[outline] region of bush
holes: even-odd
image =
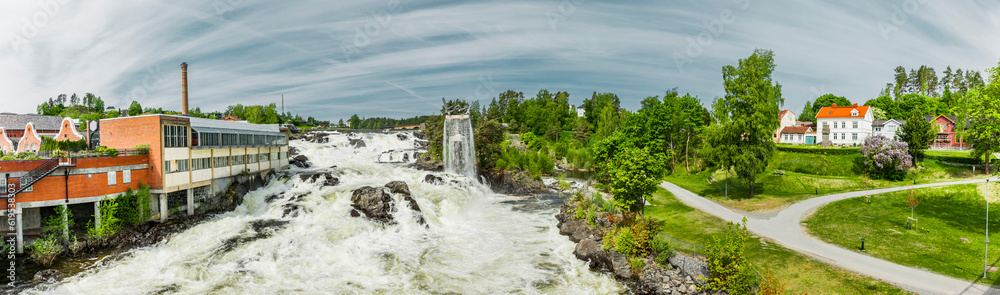
[[[640,257],[635,257],[633,258],[628,258],[628,263],[632,272],[635,273],[640,273],[645,265],[645,260]]]
[[[92,226],[90,221],[88,221],[88,236],[92,239],[102,242],[106,240],[117,232],[120,227],[120,221],[117,216],[118,204],[116,200],[105,197],[99,204],[100,216],[100,226]]]
[[[115,148],[111,148],[104,146],[99,146],[98,148],[94,150],[95,152],[104,154],[105,156],[110,157],[116,157],[118,156],[118,152]]]
[[[73,218],[72,211],[64,206],[54,206],[55,214],[49,217],[43,228],[43,233],[55,237],[61,237],[60,240],[70,242],[69,232],[75,225]],[[64,211],[66,215],[65,220],[63,217]],[[65,228],[67,231],[63,232]]]
[[[31,244],[29,248],[31,252],[30,257],[35,261],[44,266],[50,266],[58,256],[63,252],[63,248],[53,235],[46,235],[41,238],[37,239]]]
[[[43,136],[41,145],[39,147],[39,151],[52,151],[56,150],[71,151],[75,151],[84,150],[88,147],[85,139],[83,139],[76,141],[63,140],[63,141],[56,140],[52,138]]]
[[[138,225],[146,222],[153,216],[152,211],[149,207],[151,196],[149,192],[149,186],[144,184],[140,184],[140,188],[134,191],[129,189],[116,200],[118,207],[116,214],[117,219],[124,225]]]
[[[860,150],[862,154],[861,163],[863,171],[866,171],[869,177],[893,180],[903,180],[907,173],[911,164],[912,157],[907,152],[908,148],[906,143],[899,142],[885,137],[881,135],[877,135],[866,138]]]
[[[741,225],[729,222],[725,231],[720,235],[713,237],[711,245],[706,254],[709,273],[711,277],[706,288],[710,290],[723,290],[731,294],[751,294],[755,285],[755,274],[744,256],[744,246],[749,237],[746,227],[746,217]]]
[[[859,148],[827,148],[813,147],[791,146],[782,146],[780,145],[775,148],[780,151],[800,153],[818,154],[825,155],[849,155],[858,153]]]
[[[627,227],[620,229],[615,237],[613,250],[623,255],[630,256],[635,252],[636,244],[635,237],[631,229]]]
[[[150,148],[150,144],[142,144],[138,145],[135,145],[134,147],[135,151],[136,149],[137,155],[148,155],[149,153]]]
[[[662,267],[666,267],[668,263],[669,258],[675,254],[669,243],[669,241],[666,236],[660,235],[656,235],[652,240],[650,244],[650,248],[656,255],[655,261]]]

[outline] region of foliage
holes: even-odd
[[[136,101],[132,101],[129,107],[127,112],[129,116],[137,116],[142,114],[143,113],[143,109],[140,103]]]
[[[610,191],[614,197],[621,211],[642,211],[647,197],[653,193],[665,174],[665,158],[660,154],[650,153],[647,148],[640,149],[631,147],[627,147],[613,157],[608,170],[610,178]]]
[[[930,141],[934,139],[936,135],[932,127],[932,123],[928,120],[918,113],[913,113],[907,120],[905,124],[897,131],[896,136],[900,141],[907,143],[908,152],[912,157],[912,163],[915,167],[917,160],[923,159],[923,154],[929,147]]]
[[[151,197],[149,190],[149,186],[144,184],[140,184],[139,189],[135,190],[129,189],[116,199],[117,206],[116,217],[123,225],[138,225],[144,223],[152,218],[153,213],[150,207]]]
[[[912,157],[907,153],[908,147],[907,143],[898,142],[887,138],[880,134],[866,138],[860,149],[862,155],[861,162],[863,170],[871,177],[898,181],[904,179],[909,169]]]
[[[506,146],[498,159],[495,167],[502,169],[509,169],[516,168],[528,170],[533,177],[539,177],[544,174],[552,174],[554,170],[554,164],[552,160],[546,152],[537,152],[529,150],[522,151],[516,147],[508,146],[505,141],[501,146]]]
[[[118,211],[119,207],[116,199],[111,199],[106,196],[97,207],[100,213],[99,221],[99,225],[92,225],[88,220],[88,227],[87,234],[89,238],[98,241],[104,241],[116,233],[117,233],[121,225],[121,221],[118,217]]]
[[[623,255],[630,256],[634,254],[633,252],[637,252],[636,245],[636,240],[635,236],[630,228],[626,227],[619,230],[615,236],[613,240],[613,245],[612,249],[616,252]]]
[[[846,147],[829,148],[806,146],[797,146],[777,145],[776,148],[778,151],[798,153],[814,154],[827,155],[848,155],[857,154],[860,150],[860,148],[844,148]]]
[[[727,169],[732,166],[740,178],[750,185],[750,198],[754,193],[754,184],[760,174],[765,170],[774,151],[775,144],[772,140],[773,133],[779,125],[778,118],[778,106],[784,103],[781,94],[781,85],[773,81],[771,76],[775,68],[773,51],[758,49],[749,57],[739,60],[738,67],[726,66],[722,69],[726,94],[723,113],[728,114],[730,121],[720,129],[712,144],[726,146],[722,161]]]
[[[972,107],[969,116],[970,122],[968,138],[968,142],[971,143],[973,150],[972,156],[977,158],[985,156],[987,161],[989,161],[990,154],[1000,151],[1000,116],[1000,62],[998,66],[990,69],[990,82],[976,96],[972,98]]]
[[[397,126],[414,125],[418,125],[426,122],[431,119],[432,116],[425,115],[402,119],[396,119],[385,117],[381,117],[361,118],[354,114],[350,121],[352,129],[380,129]],[[307,120],[305,121],[311,125],[315,125],[318,123],[326,123],[313,120],[311,121]]]
[[[754,281],[756,276],[745,256],[745,245],[749,237],[746,227],[746,217],[742,224],[729,222],[724,232],[712,238],[712,242],[706,254],[709,273],[711,277],[706,288],[710,290],[724,290],[731,294],[750,294],[755,286]]]
[[[150,144],[146,143],[148,144],[138,144],[133,147],[137,153],[137,155],[148,155],[149,153],[150,148]]]
[[[55,214],[49,217],[44,226],[43,230],[43,234],[60,237],[60,241],[69,242],[69,231],[75,227],[75,223],[73,219],[72,211],[65,206],[53,206]],[[65,214],[65,220],[63,215],[63,214]]]
[[[786,288],[784,283],[780,282],[778,278],[768,269],[763,275],[764,280],[761,284],[761,288],[760,295],[784,295],[786,291],[785,290]]]
[[[87,144],[85,138],[77,141],[71,141],[67,140],[61,141],[45,136],[42,136],[42,143],[39,148],[40,151],[51,151],[55,150],[70,151],[78,151],[87,149]]]
[[[650,243],[650,247],[652,252],[656,254],[655,261],[662,267],[667,267],[669,262],[669,258],[674,255],[674,252],[669,242],[669,241],[665,235],[660,234],[655,236]]]
[[[906,200],[907,205],[910,207],[911,211],[911,219],[913,216],[913,211],[922,201],[922,200],[916,197],[914,190],[910,189],[912,190],[908,190],[908,196]]]
[[[58,256],[60,254],[64,251],[63,248],[54,236],[49,235],[45,235],[40,238],[35,240],[29,247],[30,251],[31,251],[30,256],[33,260],[42,265],[47,266],[51,265]]]
[[[104,146],[100,146],[93,151],[100,154],[103,154],[108,157],[117,157],[118,153],[117,149]]]
[[[839,106],[848,106],[852,105],[852,102],[844,97],[831,94],[824,94],[815,100],[812,105],[812,112],[814,118],[818,111],[824,107],[830,107],[835,104]]]
[[[503,151],[504,133],[501,124],[493,120],[480,120],[474,133],[476,152],[480,169],[487,169],[494,168]]]
[[[12,154],[5,154],[0,160],[6,161],[21,160],[35,160],[42,159],[33,152],[18,152],[20,153]]]

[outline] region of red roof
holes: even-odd
[[[867,114],[869,110],[869,106],[857,106],[856,104],[852,106],[839,107],[835,104],[831,107],[825,107],[821,108],[815,117],[816,118],[863,118]],[[852,110],[857,110],[858,112],[856,116],[852,116]]]
[[[791,126],[789,127],[784,127],[781,131],[780,133],[803,134],[806,133],[811,130],[811,127],[799,127]]]
[[[782,110],[779,114],[779,121],[787,114],[792,112],[789,110]]]

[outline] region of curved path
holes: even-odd
[[[761,236],[772,239],[785,247],[810,256],[827,263],[900,286],[908,290],[922,294],[1000,294],[999,290],[973,282],[968,282],[928,271],[901,265],[862,254],[823,242],[806,234],[800,223],[815,210],[832,202],[846,199],[910,189],[985,182],[985,179],[961,181],[916,185],[827,195],[798,202],[779,212],[775,216],[764,219],[747,216],[747,225],[749,230]],[[660,186],[666,189],[687,205],[732,222],[741,222],[744,215],[668,182],[663,182]]]

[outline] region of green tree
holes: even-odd
[[[901,115],[898,104],[892,97],[888,96],[881,96],[876,98],[868,100],[864,105],[880,109],[884,112],[887,118],[897,118],[901,119],[907,117]]]
[[[922,160],[924,153],[929,147],[930,142],[937,136],[933,129],[932,123],[919,113],[914,112],[907,120],[905,124],[896,132],[896,137],[908,144],[908,153],[911,154],[913,167],[917,165],[918,159]]]
[[[482,169],[490,169],[495,167],[501,155],[503,149],[504,133],[501,124],[494,120],[482,120],[477,124],[474,136],[475,138],[475,144],[478,161],[478,166]]]
[[[989,174],[989,167],[990,155],[1000,150],[1000,115],[1000,62],[997,67],[990,69],[990,83],[985,86],[981,91],[970,91],[970,93],[979,92],[971,101],[972,107],[969,115],[970,123],[968,137],[968,142],[972,145],[974,157],[981,157],[985,156],[987,171]]]
[[[647,197],[655,191],[666,171],[665,166],[666,159],[659,153],[651,153],[648,148],[626,147],[614,156],[609,167],[610,183],[609,182],[610,191],[614,196],[616,205],[622,210],[637,211],[644,213],[644,206]]]
[[[350,125],[350,129],[359,129],[362,120],[360,118],[357,114],[353,114],[355,115],[352,115],[349,121]]]
[[[853,104],[847,99],[841,96],[837,96],[833,94],[826,94],[819,97],[814,101],[812,105],[814,117],[816,113],[818,113],[821,108],[826,107],[830,107],[835,104],[839,106],[849,106]]]
[[[812,102],[807,100],[802,110],[797,119],[798,121],[802,121],[807,122],[805,121],[813,122],[815,125],[815,120],[816,112],[812,107]]]
[[[772,135],[779,125],[778,116],[779,106],[784,103],[781,94],[781,85],[774,81],[771,76],[775,68],[773,51],[758,49],[746,59],[740,59],[737,67],[727,65],[722,69],[726,93],[727,109],[731,121],[723,130],[729,140],[726,144],[732,146],[738,153],[731,155],[730,159],[738,176],[749,184],[751,199],[754,194],[754,184],[759,174],[763,173],[773,155],[775,147]]]
[[[129,117],[130,116],[135,116],[139,115],[143,113],[143,109],[140,103],[136,101],[133,101],[130,106],[128,110]]]
[[[106,118],[116,118],[120,116],[120,112],[117,110],[112,110],[107,113]]]

